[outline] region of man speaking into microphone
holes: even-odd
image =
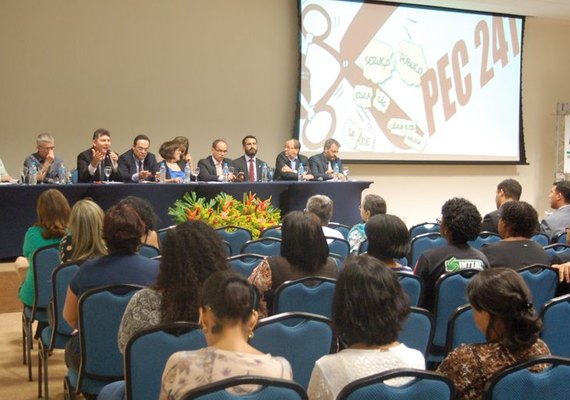
[[[122,181],[118,168],[118,155],[110,150],[111,144],[111,140],[110,133],[106,129],[100,128],[93,133],[93,140],[91,148],[80,153],[77,158],[78,181],[81,183],[87,183],[103,181]],[[111,167],[111,172],[108,178],[105,175],[105,167]]]

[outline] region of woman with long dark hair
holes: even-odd
[[[499,371],[530,358],[549,354],[549,349],[539,337],[542,327],[541,319],[533,308],[531,294],[522,277],[512,269],[499,267],[485,270],[477,274],[468,285],[467,292],[469,302],[473,309],[473,317],[478,329],[485,334],[487,342],[482,344],[463,345],[453,350],[436,370],[453,381],[458,392],[457,399],[468,400],[482,398],[484,385],[489,378]]]

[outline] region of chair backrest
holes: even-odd
[[[553,236],[551,241],[552,243],[556,243],[567,244],[567,232],[565,231],[557,233]]]
[[[534,306],[535,310],[540,313],[545,303],[552,299],[555,295],[558,284],[558,272],[556,269],[543,265],[532,265],[518,270],[532,293]]]
[[[561,262],[565,262],[570,259],[570,245],[563,243],[555,243],[544,247],[544,249],[552,261],[556,256]]]
[[[401,271],[396,271],[400,284],[405,292],[409,296],[411,306],[417,307],[419,305],[423,295],[423,282],[422,278],[416,275],[409,273]]]
[[[142,256],[149,258],[154,258],[160,256],[160,250],[156,247],[151,245],[145,244],[141,244],[140,248],[139,249],[139,254]]]
[[[306,389],[308,385],[311,373],[315,363],[319,358],[332,352],[336,345],[336,339],[329,319],[318,315],[306,313],[284,313],[261,319],[254,330],[254,337],[249,341],[252,346],[265,353],[269,353],[275,356],[281,356],[288,360],[292,367],[294,379]]]
[[[129,301],[136,291],[143,287],[136,285],[110,285],[89,290],[82,294],[79,299],[79,331],[81,354],[81,360],[76,389],[82,392],[82,382],[85,378],[107,380],[105,381],[123,379],[124,368],[122,355],[119,351],[117,337],[120,323],[125,309]]]
[[[477,327],[473,318],[473,311],[470,305],[466,304],[456,309],[449,319],[447,333],[446,354],[455,348],[462,344],[469,344],[484,343],[486,340],[485,336]]]
[[[428,233],[440,233],[440,226],[438,223],[434,222],[426,222],[418,224],[417,224],[413,226],[409,229],[411,239],[419,235],[425,234]]]
[[[260,237],[271,237],[281,239],[282,237],[282,228],[281,224],[275,226],[269,227],[263,230],[261,233]]]
[[[362,254],[367,252],[368,250],[368,245],[369,243],[367,239],[363,241],[359,244],[358,254]]]
[[[159,243],[161,243],[162,244],[168,232],[176,227],[176,225],[173,225],[163,228],[157,230],[157,234],[159,239]]]
[[[241,249],[240,254],[250,253],[259,254],[267,256],[279,256],[281,247],[281,239],[270,237],[263,237],[255,240],[251,240],[246,242]]]
[[[480,249],[486,244],[497,242],[501,240],[501,236],[499,234],[492,232],[486,231],[482,231],[484,232],[480,232],[478,236],[473,240],[472,241],[468,241],[468,244],[472,247],[476,249]]]
[[[33,267],[34,290],[35,294],[32,315],[35,315],[35,311],[38,309],[47,309],[52,298],[52,271],[60,264],[59,245],[55,244],[42,247],[36,250],[33,254]]]
[[[159,397],[163,370],[169,357],[175,352],[196,350],[207,346],[206,340],[202,330],[200,324],[189,322],[175,322],[155,326],[136,333],[127,343],[125,353],[126,395],[128,399],[145,400],[143,399],[155,400]]]
[[[52,271],[52,318],[50,322],[53,332],[49,347],[51,348],[56,335],[54,334],[67,335],[71,335],[74,330],[65,320],[63,316],[63,309],[69,284],[75,274],[79,268],[79,265],[75,263],[67,263],[65,264],[61,264]]]
[[[568,331],[568,324],[570,320],[570,293],[553,299],[546,303],[542,311],[543,329],[541,333],[542,340],[547,344],[550,351],[555,356],[570,357],[570,342],[565,335]]]
[[[434,323],[432,314],[428,311],[422,308],[415,307],[411,307],[411,311],[398,337],[398,341],[405,344],[408,347],[418,350],[426,357],[427,357],[429,346],[432,340]]]
[[[287,281],[280,285],[275,291],[273,301],[273,314],[277,314],[287,312],[306,312],[325,316],[330,319],[332,316],[332,302],[336,283],[335,279],[317,276],[305,277],[297,280]]]
[[[220,235],[222,239],[226,241],[230,244],[231,250],[230,256],[233,256],[239,254],[241,249],[245,243],[251,240],[252,236],[251,231],[242,227],[231,225],[226,226],[222,227],[216,229],[216,232]]]
[[[337,254],[342,257],[343,261],[350,253],[350,243],[345,239],[336,238],[330,237],[326,237],[328,243],[329,249],[331,253]]]
[[[550,239],[549,236],[544,233],[540,232],[538,233],[537,233],[531,237],[531,240],[535,241],[541,245],[542,247],[546,246],[550,243]]]
[[[570,388],[570,359],[551,356],[538,357],[519,363],[496,374],[485,384],[484,397],[485,400],[517,400],[534,399],[565,400],[569,398]],[[550,364],[551,366],[539,372],[529,370],[530,367],[535,366],[541,364]]]
[[[467,303],[466,290],[468,283],[479,270],[468,269],[442,275],[437,281],[435,287],[435,326],[434,337],[432,344],[436,347],[432,349],[441,352],[446,344],[447,336],[447,329],[449,318],[457,308]]]
[[[343,235],[344,239],[348,240],[348,235],[350,230],[350,226],[341,223],[333,222],[329,222],[327,226],[338,231]]]
[[[410,261],[409,265],[413,268],[421,255],[427,250],[442,247],[448,244],[447,240],[438,233],[424,233],[426,234],[421,234],[412,238],[411,242]]]
[[[247,278],[252,274],[253,270],[265,257],[265,256],[258,254],[247,253],[245,254],[240,254],[226,258],[230,267],[233,271],[241,274]]]
[[[455,396],[455,389],[453,383],[447,378],[433,372],[429,371],[402,368],[388,371],[362,378],[352,382],[343,388],[339,394],[336,400],[365,400],[374,399],[397,400],[452,400]],[[401,386],[392,386],[385,383],[386,381],[396,378],[407,378],[408,376],[411,380]]]
[[[240,376],[230,378],[202,386],[192,390],[183,397],[183,400],[192,400],[196,399],[205,400],[233,400],[231,399],[268,400],[278,399],[281,400],[307,400],[308,398],[304,388],[295,382],[281,379],[256,376]],[[242,395],[229,393],[226,389],[241,385],[252,385],[250,384],[262,386],[254,392]]]

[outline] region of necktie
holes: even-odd
[[[141,173],[139,172],[143,171],[143,161],[141,160],[139,160],[139,168],[138,172]]]
[[[255,180],[255,168],[254,161],[255,160],[251,159],[249,161],[249,172],[248,170],[249,180],[250,182],[254,182]]]

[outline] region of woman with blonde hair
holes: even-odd
[[[35,296],[33,272],[34,268],[33,261],[33,253],[40,248],[45,246],[59,243],[61,239],[66,233],[66,229],[70,213],[70,207],[68,202],[64,195],[59,191],[55,189],[50,189],[40,194],[37,203],[36,211],[37,215],[37,222],[31,227],[27,231],[24,239],[23,252],[24,257],[29,261],[29,267],[24,281],[20,288],[18,296],[22,303],[29,306],[33,305]]]
[[[62,262],[84,260],[108,254],[107,249],[102,237],[104,212],[96,203],[88,199],[83,199],[74,204],[71,210],[68,227],[68,234],[60,241],[60,257]]]

